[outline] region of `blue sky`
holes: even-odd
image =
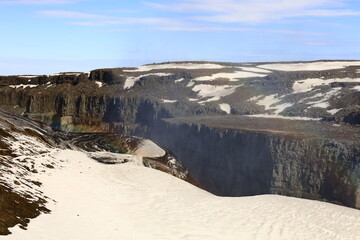
[[[352,0],[303,0],[299,1],[289,0],[176,0],[170,1],[160,0],[126,1],[104,0],[0,0],[1,19],[0,58],[0,75],[25,74],[46,74],[64,71],[86,71],[96,68],[130,66],[135,66],[148,63],[170,61],[197,60],[234,62],[334,59],[360,59],[360,1]]]

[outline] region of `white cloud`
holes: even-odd
[[[35,13],[41,17],[54,18],[67,19],[72,20],[67,24],[82,26],[98,26],[121,25],[141,25],[149,27],[154,30],[169,31],[205,32],[242,32],[246,31],[276,33],[287,35],[321,35],[320,33],[314,32],[309,32],[286,30],[259,29],[257,28],[233,27],[223,26],[210,26],[198,23],[191,22],[187,22],[183,20],[168,18],[163,18],[159,17],[153,18],[129,18],[113,16],[94,14],[74,11],[52,10],[47,10],[45,11],[39,11]],[[125,29],[120,30],[124,31]]]
[[[199,15],[192,18],[196,20],[215,22],[231,22],[254,23],[259,23],[274,20],[279,20],[292,17],[311,16],[321,17],[344,16],[349,16],[360,15],[360,12],[339,8],[344,6],[345,1],[339,0],[302,0],[300,1],[288,0],[209,0],[181,0],[172,4],[146,3],[150,6],[165,10],[192,13],[198,13]]]
[[[118,25],[146,25],[155,26],[159,28],[179,28],[190,27],[185,25],[182,21],[176,19],[156,17],[152,18],[143,18],[139,17],[137,18],[112,16],[95,14],[74,11],[52,10],[48,10],[44,11],[40,11],[36,12],[37,16],[51,18],[59,18],[64,19],[77,20],[68,23],[72,25],[89,26],[95,26]]]

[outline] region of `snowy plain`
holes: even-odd
[[[282,63],[268,64],[258,65],[258,68],[259,67],[271,70],[284,71],[319,71],[336,69],[340,69],[345,68],[349,66],[360,66],[360,62],[358,61],[333,61],[329,62],[317,62],[295,63]]]
[[[58,150],[53,156],[63,166],[40,175],[40,179],[43,184],[42,191],[54,201],[49,202],[48,207],[52,210],[51,214],[44,214],[31,221],[26,231],[16,227],[9,229],[14,233],[4,238],[11,240],[61,240],[65,239],[90,240],[105,239],[109,240],[122,239],[186,239],[190,240],[215,239],[223,240],[230,239],[337,239],[356,240],[360,234],[360,211],[327,203],[273,195],[265,195],[250,197],[228,198],[215,196],[183,181],[165,173],[131,163],[111,165],[102,164],[90,159],[86,153],[72,150]]]
[[[124,70],[124,72],[144,72],[154,70],[173,69],[218,69],[225,68],[225,66],[219,64],[207,63],[171,63],[167,64],[161,64],[143,65],[138,67],[134,69],[128,70]]]

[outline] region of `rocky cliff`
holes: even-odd
[[[270,193],[328,201],[360,209],[360,141],[360,131],[349,127],[341,129],[335,129],[327,123],[313,123],[295,122],[293,126],[287,126],[286,121],[276,122],[269,120],[260,123],[261,127],[257,127],[254,121],[241,118],[218,117],[208,118],[174,119],[159,122],[146,136],[176,153],[188,168],[191,174],[202,187],[218,195],[227,196],[244,196]],[[228,124],[236,127],[229,128]]]

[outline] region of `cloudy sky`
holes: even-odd
[[[132,66],[148,63],[169,61],[198,60],[236,62],[335,59],[360,59],[360,1],[354,0],[182,0],[122,0],[0,0],[1,18],[0,59],[0,75],[23,74],[46,74],[64,71],[87,71],[94,68]]]

